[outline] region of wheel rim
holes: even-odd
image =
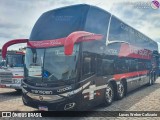
[[[124,91],[124,86],[121,82],[119,85],[118,92],[120,97],[123,97]]]
[[[112,102],[113,92],[110,86],[109,85],[106,89],[106,99],[108,103],[111,103]]]

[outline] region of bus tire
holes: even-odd
[[[125,93],[125,85],[123,81],[120,81],[120,84],[118,85],[117,92],[117,100],[120,100],[124,97]]]
[[[113,85],[110,83],[108,83],[107,88],[105,90],[105,94],[104,98],[105,96],[104,100],[104,104],[107,106],[111,105],[114,99],[114,92]]]

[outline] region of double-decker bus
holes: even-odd
[[[146,36],[120,20],[113,15],[102,9],[95,6],[80,4],[56,9],[46,12],[39,18],[33,28],[29,39],[27,43],[24,71],[24,79],[22,83],[22,92],[23,90],[22,98],[25,105],[37,108],[41,110],[83,110],[102,103],[109,106],[115,99],[122,99],[126,94],[128,92],[141,86],[146,84],[151,85],[155,82],[157,76],[155,72],[158,66],[158,47],[157,43]]]
[[[2,52],[0,66],[0,88],[11,88],[17,90],[19,93],[21,90],[21,82],[23,78],[24,74],[24,61],[25,53],[22,51],[7,51],[7,47],[10,46],[10,41],[6,43],[5,43],[3,47],[2,48]]]

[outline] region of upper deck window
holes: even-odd
[[[47,40],[61,38],[66,37],[71,33],[75,31],[79,31],[84,29],[83,28],[85,24],[85,22],[87,11],[89,7],[84,5],[80,6],[75,6],[58,9],[50,11],[45,13],[39,18],[34,27],[31,34],[30,39],[31,40],[35,40],[33,41],[40,40]]]

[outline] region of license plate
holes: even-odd
[[[48,107],[46,106],[40,106],[37,108],[41,111],[48,111]]]

